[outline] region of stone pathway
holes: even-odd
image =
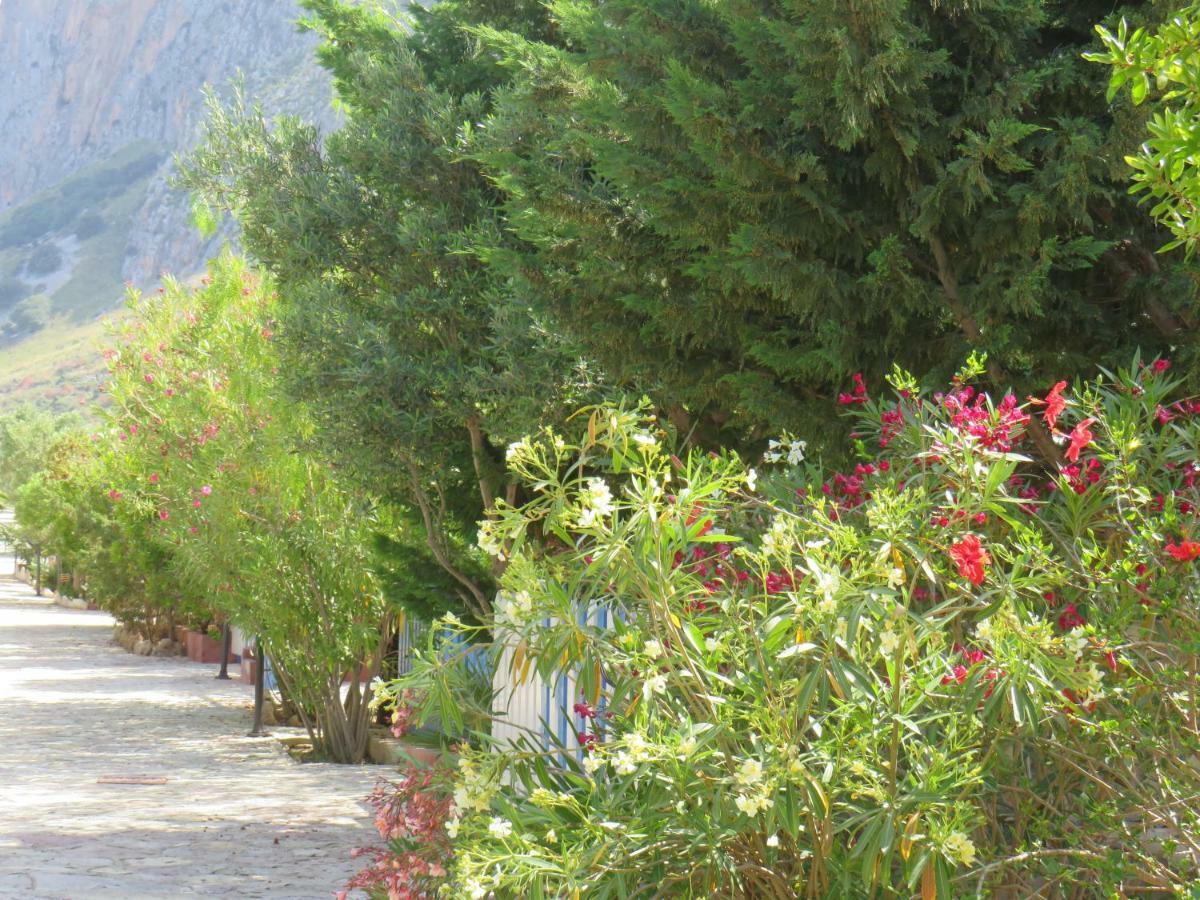
[[[12,560],[0,559],[0,899],[14,900],[122,900],[200,896],[226,898],[329,898],[359,865],[348,858],[352,847],[376,843],[367,809],[360,802],[386,768],[295,763],[273,739],[248,739],[251,693],[245,685],[214,680],[215,668],[182,660],[135,657],[110,644],[112,620],[105,614],[64,610],[36,597],[25,585],[7,579]],[[100,784],[105,776],[166,777],[166,785]]]

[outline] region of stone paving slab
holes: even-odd
[[[356,869],[349,850],[377,841],[362,800],[387,768],[296,763],[271,738],[248,738],[251,696],[245,685],[214,680],[216,666],[134,656],[111,644],[112,620],[106,614],[62,609],[36,597],[23,583],[0,579],[0,900],[154,900],[178,897],[328,899]],[[99,784],[104,776],[166,778],[164,785]]]

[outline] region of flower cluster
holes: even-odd
[[[380,894],[392,900],[431,900],[439,896],[448,875],[453,853],[450,839],[445,827],[451,802],[443,787],[446,774],[435,770],[409,767],[395,783],[381,782],[366,801],[374,810],[374,824],[381,838],[388,844],[384,847],[359,848],[352,856],[370,858],[371,865],[354,876],[336,897],[345,900],[352,891],[363,891],[373,895]]]
[[[1034,843],[1080,878],[1095,858],[1120,860],[1119,885],[1185,884],[1188,864],[1170,850],[1129,853],[1130,807],[1095,803],[1096,783],[1117,785],[1147,817],[1171,814],[1181,790],[1200,791],[1200,775],[1170,762],[1161,748],[1190,745],[1188,709],[1194,695],[1187,650],[1197,638],[1190,601],[1200,575],[1195,448],[1200,424],[1179,414],[1156,367],[1119,372],[1115,383],[1074,391],[1062,383],[1024,409],[1010,393],[995,401],[963,380],[930,398],[905,385],[892,405],[870,399],[860,380],[842,402],[855,419],[857,463],[825,478],[810,465],[765,469],[758,494],[746,494],[746,466],[730,454],[674,455],[663,445],[607,468],[608,449],[634,443],[628,435],[590,434],[564,452],[562,471],[539,471],[537,496],[522,509],[503,512],[494,529],[499,540],[539,528],[560,538],[549,548],[521,545],[506,578],[507,592],[529,591],[539,620],[517,625],[523,653],[578,678],[574,742],[492,747],[487,766],[486,804],[455,808],[464,823],[452,883],[466,897],[482,884],[499,895],[617,892],[613,870],[621,860],[621,889],[654,891],[664,883],[701,884],[728,896],[788,896],[817,872],[838,873],[821,891],[909,893],[957,883],[1034,892],[1046,875],[1025,849]],[[621,528],[597,528],[579,509],[608,508],[621,492]],[[793,437],[768,445],[769,462],[784,463]],[[843,837],[826,843],[811,839],[814,821]],[[1031,439],[1034,416],[1059,443]],[[1052,798],[1055,814],[1019,798]],[[1163,427],[1158,408],[1177,416]],[[632,417],[629,433],[649,427]]]

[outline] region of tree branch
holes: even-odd
[[[411,461],[405,459],[405,465],[408,470],[413,494],[421,514],[426,536],[426,543],[434,557],[444,570],[463,586],[470,596],[469,606],[474,614],[485,619],[490,615],[491,605],[484,593],[474,580],[457,568],[452,561],[435,518],[430,499],[422,486],[419,471]]]

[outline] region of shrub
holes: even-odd
[[[457,834],[453,879],[459,896],[542,897],[716,896],[720,897],[1041,895],[1082,883],[1095,896],[1132,891],[1180,891],[1197,878],[1197,650],[1197,402],[1174,401],[1168,364],[1161,360],[1068,389],[1065,382],[1027,404],[975,392],[968,382],[984,369],[970,364],[949,391],[923,396],[908,375],[894,374],[895,401],[873,400],[861,379],[840,400],[856,419],[856,468],[827,476],[803,459],[805,444],[787,435],[772,443],[763,477],[733,454],[670,455],[670,436],[640,410],[594,410],[578,442],[548,433],[513,448],[510,464],[537,496],[486,527],[483,543],[509,560],[494,649],[512,648],[514,676],[572,674],[578,740],[546,750],[537,735],[504,747],[482,737],[464,756],[451,831]],[[1034,416],[1058,436],[1065,458],[1053,471],[1023,455]],[[434,706],[453,665],[428,661],[403,686],[425,688]],[[603,608],[610,627],[590,625]]]
[[[103,232],[107,226],[104,217],[98,213],[88,212],[80,216],[73,226],[74,235],[79,239],[84,240],[93,237]]]
[[[17,332],[30,333],[37,331],[49,325],[52,318],[53,301],[47,294],[35,294],[24,299],[15,306],[10,314],[10,323]]]
[[[57,272],[62,265],[63,255],[57,244],[52,241],[48,241],[39,245],[30,255],[26,263],[26,273],[33,276],[44,276]]]
[[[354,876],[339,897],[344,900],[350,890],[362,890],[372,897],[381,897],[390,900],[428,900],[440,896],[439,888],[445,884],[451,852],[450,838],[445,829],[452,803],[449,787],[451,780],[449,773],[440,769],[418,768],[409,764],[398,782],[381,782],[367,800],[375,811],[375,827],[387,844],[385,848],[358,848],[354,856],[371,858],[371,865]]]

